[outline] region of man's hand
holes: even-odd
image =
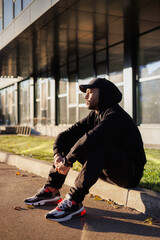
[[[61,174],[66,175],[68,172],[70,168],[70,167],[63,165],[63,156],[62,158],[61,154],[57,153],[54,157],[54,161],[56,170],[57,171]]]
[[[54,157],[54,163],[56,168],[56,172],[58,169],[58,165],[61,161],[62,163],[63,157],[60,155],[62,154],[57,153]]]
[[[58,169],[57,167],[58,170],[57,171],[61,174],[66,175],[71,167],[69,166],[62,165],[64,164],[61,162],[58,164]]]

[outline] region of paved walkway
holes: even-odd
[[[5,163],[0,163],[0,188],[1,192],[0,197],[0,240],[46,240],[51,239],[61,240],[65,239],[86,240],[90,240],[94,239],[99,240],[151,240],[160,239],[160,227],[151,225],[144,223],[146,216],[134,210],[122,207],[116,209],[115,206],[104,201],[99,201],[87,195],[84,201],[85,208],[87,212],[86,217],[78,218],[62,223],[58,223],[46,220],[44,215],[54,207],[50,206],[45,206],[32,209],[28,209],[23,202],[24,198],[31,196],[40,188],[44,185],[46,179],[31,173],[25,172]],[[62,198],[68,192],[69,187],[65,186],[61,189]],[[14,208],[20,206],[22,210],[15,210]],[[21,174],[16,175],[17,171]]]

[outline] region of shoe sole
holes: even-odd
[[[55,197],[54,200],[43,200],[33,203],[25,202],[25,201],[23,202],[27,205],[37,206],[50,205],[58,204],[62,199],[59,197]]]
[[[67,221],[74,217],[75,218],[76,217],[80,217],[85,215],[86,213],[86,209],[85,211],[84,207],[81,207],[79,210],[71,214],[66,216],[66,217],[54,219],[55,218],[51,219],[53,218],[47,218],[47,215],[45,215],[46,219],[49,220],[59,222]]]

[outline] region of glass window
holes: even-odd
[[[74,62],[69,63],[69,72],[72,72],[76,70],[76,61],[72,61]]]
[[[29,84],[30,80],[26,80],[24,81],[19,83],[19,109],[20,123],[23,124],[28,124],[30,120],[30,86]]]
[[[51,123],[51,100],[49,98],[48,102],[48,106],[47,115],[48,123]]]
[[[77,95],[76,88],[76,74],[74,73],[75,74],[70,74],[69,79],[69,104],[76,104],[76,93]]]
[[[86,103],[85,96],[86,94],[82,92],[80,92],[79,95],[79,104],[83,104],[84,103],[85,104]]]
[[[107,70],[106,63],[107,62],[105,62],[97,64],[97,77],[104,78],[108,79],[108,75],[106,73],[106,68]]]
[[[61,78],[59,82],[59,94],[63,94],[67,92],[67,78]]]
[[[5,112],[5,97],[4,92],[3,90],[2,97],[2,113],[4,116]]]
[[[59,124],[66,124],[67,122],[67,97],[63,97],[59,98]]]
[[[11,0],[5,0],[4,3],[4,29],[10,22],[11,24],[11,22],[13,19],[13,1]]]
[[[37,101],[36,104],[36,116],[39,120],[40,116],[40,101]]]
[[[89,55],[91,56],[88,56],[79,60],[79,79],[82,80],[91,80],[93,77],[93,55]]]
[[[15,124],[16,114],[15,116],[15,111],[13,111],[15,108],[15,102],[14,95],[15,93],[14,88],[15,90],[14,86],[9,86],[11,87],[7,87],[4,91],[1,92],[1,98],[0,102],[1,100],[0,115],[1,120],[0,122],[1,124],[5,124],[9,125],[11,124]],[[5,96],[5,100],[4,102],[4,98]]]
[[[73,108],[69,108],[69,124],[74,124],[76,121],[76,107],[71,107]]]
[[[11,122],[11,124],[16,124],[16,115],[15,106],[13,106],[12,109]]]
[[[37,79],[36,83],[35,84],[35,98],[38,99],[40,98],[40,79]]]
[[[45,125],[51,123],[51,104],[52,94],[51,83],[52,79],[50,78],[40,78],[39,80],[38,78],[35,84],[35,91],[36,109],[36,113],[35,124],[40,123]]]
[[[139,92],[138,99],[139,106],[138,115],[138,120],[139,124],[160,124],[160,69],[160,54],[159,56],[160,48],[160,29],[157,30],[149,33],[148,33],[140,37],[140,41],[139,62],[140,63],[139,68],[139,79],[138,88]]]
[[[0,17],[0,33],[2,30],[2,17]]]
[[[1,32],[3,27],[2,26],[2,0],[0,0],[0,32]]]
[[[106,61],[106,49],[99,51],[96,53],[96,61],[97,63],[101,62]]]
[[[29,5],[32,1],[33,0],[23,0],[23,9]]]
[[[5,91],[5,105],[8,105],[8,88],[6,88]]]
[[[123,74],[124,62],[123,45],[124,44],[119,44],[113,47],[109,48],[109,80],[110,80],[114,83],[118,83],[123,81]]]
[[[15,17],[20,14],[22,8],[21,4],[21,0],[16,0],[14,3],[14,9],[15,13],[14,11]]]
[[[159,0],[156,0],[152,1],[148,1],[148,3],[147,4],[144,4],[144,6],[139,8],[138,10],[139,28],[139,33],[147,32],[148,31],[153,29],[157,27],[159,27],[160,19],[160,2]],[[145,0],[144,2],[144,3],[147,1]]]
[[[41,88],[42,98],[41,96],[42,101],[41,105],[42,109],[46,109],[46,99],[47,101],[46,96],[46,82],[44,82],[43,84],[42,82]]]
[[[154,31],[144,35],[140,37],[140,49],[139,60],[140,64],[139,69],[140,78],[144,78],[153,76],[160,75],[160,34],[160,29],[155,31]]]
[[[52,96],[51,95],[51,79],[48,79],[48,97]]]
[[[12,95],[11,91],[8,95],[8,110],[9,114],[12,114]]]
[[[149,123],[155,124],[159,124],[160,122],[160,81],[160,77],[159,79],[145,82],[139,83],[139,103],[140,109],[139,122],[145,124],[151,124]]]
[[[60,69],[60,73],[59,88],[59,94],[65,94],[67,91],[67,79],[68,81],[67,72],[67,66],[66,65],[64,66]]]
[[[79,110],[79,120],[83,119],[85,117],[89,114],[89,110],[85,107],[80,107]]]

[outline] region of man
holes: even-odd
[[[86,194],[88,194],[90,188],[99,178],[122,187],[129,188],[136,187],[142,177],[144,165],[145,165],[146,161],[142,140],[138,128],[132,119],[118,104],[122,98],[122,94],[115,85],[106,79],[96,78],[91,81],[88,85],[80,85],[80,90],[86,93],[85,97],[87,108],[92,110],[87,117],[76,123],[72,127],[58,135],[54,144],[54,165],[49,174],[48,180],[42,190],[34,196],[25,200],[25,204],[39,205],[43,205],[47,203],[59,203],[58,206],[47,214],[46,218],[58,222],[68,220],[77,215],[83,215],[85,211],[82,203]],[[75,182],[75,186],[71,187],[69,192],[66,196],[64,200],[61,200],[59,190],[62,186],[65,180],[67,174],[72,165],[77,159],[83,166]]]

